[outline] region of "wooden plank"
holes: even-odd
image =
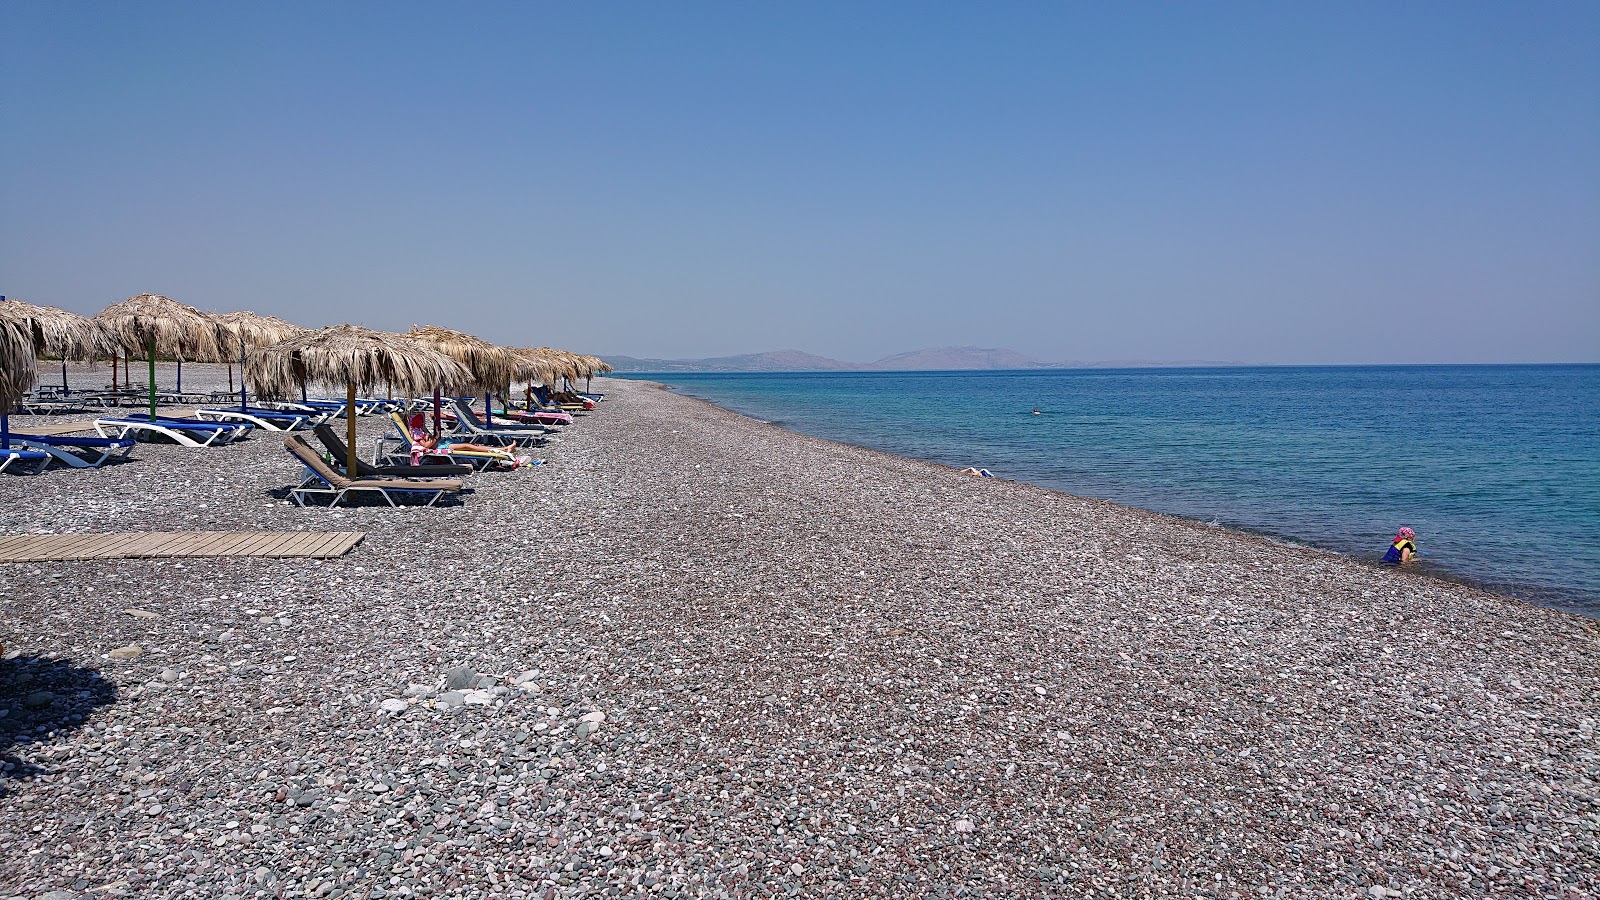
[[[316,558],[328,558],[340,555],[348,548],[349,532],[321,532],[317,541],[306,548],[306,556]]]
[[[207,557],[217,555],[214,550],[222,544],[226,533],[218,532],[197,532],[183,542],[174,555],[185,557]]]
[[[340,532],[344,539],[334,550],[324,551],[327,556],[341,556],[348,552],[357,545],[362,542],[365,536],[365,532]]]
[[[281,544],[284,539],[283,532],[271,532],[263,535],[260,541],[255,544],[251,551],[250,556],[264,557],[270,554],[273,549]]]
[[[319,534],[319,540],[306,548],[306,556],[317,558],[326,558],[330,555],[338,555],[337,547],[345,540],[345,533],[339,532],[325,532]]]
[[[255,533],[243,532],[222,532],[217,544],[212,550],[212,555],[219,556],[237,556],[237,549],[253,537]]]
[[[199,555],[194,551],[203,550],[212,540],[211,536],[204,532],[185,532],[174,534],[162,547],[159,555],[165,558],[178,558]]]
[[[278,539],[259,550],[257,555],[268,557],[276,557],[284,555],[281,550],[295,546],[303,533],[297,532],[289,532],[287,533],[278,533]]]
[[[123,551],[123,558],[148,558],[154,556],[169,534],[162,532],[143,532],[139,538]]]
[[[270,542],[274,533],[270,532],[259,532],[253,534],[245,541],[235,548],[234,554],[240,556],[255,556],[260,548]]]
[[[0,538],[0,556],[6,555],[10,550],[27,546],[32,535],[8,535]]]
[[[94,431],[94,420],[42,425],[11,429],[12,433],[25,436],[55,436],[90,431]]]
[[[68,548],[74,541],[75,535],[40,535],[26,545],[21,552],[13,555],[19,561],[48,561],[56,558],[55,554],[59,548]]]
[[[98,546],[92,558],[100,559],[125,557],[125,550],[135,542],[142,539],[140,533],[125,533],[121,534],[106,535],[111,539]]]
[[[117,535],[113,534],[92,533],[79,536],[80,542],[73,548],[74,558],[81,559],[97,558],[104,553],[107,546],[116,543]]]

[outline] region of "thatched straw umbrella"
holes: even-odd
[[[192,307],[160,295],[141,294],[102,310],[94,318],[108,328],[118,339],[125,351],[145,349],[149,362],[150,416],[156,416],[155,384],[155,357],[158,353],[175,357],[179,360],[220,358],[220,327],[211,317]],[[179,386],[181,391],[181,367]]]
[[[68,389],[66,360],[88,360],[114,351],[117,343],[101,324],[83,316],[53,307],[35,305],[22,301],[0,297],[0,321],[9,322],[23,337],[34,360],[28,364],[29,378],[22,391],[26,391],[37,376],[37,358],[41,356],[58,357],[62,362],[62,388],[64,394]],[[21,395],[0,407],[0,445],[9,447],[9,411]]]
[[[32,386],[36,376],[36,361],[31,338],[23,325],[13,320],[0,319],[0,447],[9,448],[9,413]]]
[[[583,358],[590,372],[585,376],[586,386],[586,391],[592,390],[591,380],[594,375],[605,374],[614,371],[613,367],[597,356],[587,355]]]
[[[553,384],[559,378],[563,361],[551,354],[547,348],[512,348],[512,352],[522,361],[524,368],[517,379],[526,381],[525,400],[531,400],[534,382],[546,385]]]
[[[86,361],[114,353],[118,346],[117,340],[101,323],[87,317],[54,307],[33,304],[11,298],[0,297],[0,317],[22,324],[30,338],[36,357],[55,357],[63,362],[63,392],[67,389],[65,362],[69,360]]]
[[[492,416],[490,392],[504,388],[516,374],[521,364],[518,358],[509,350],[472,335],[436,326],[413,325],[412,329],[406,336],[450,356],[471,372],[475,388],[483,390],[485,395],[485,417]],[[434,401],[434,432],[438,435],[441,398],[435,390]]]
[[[369,391],[386,382],[413,396],[435,387],[454,390],[459,385],[472,383],[472,375],[452,358],[406,337],[350,325],[337,325],[298,335],[257,350],[246,361],[243,374],[259,396],[284,397],[310,382],[346,385],[347,445],[347,473],[356,473],[356,391]]]
[[[217,314],[213,316],[221,328],[239,347],[241,372],[240,393],[240,411],[247,410],[247,396],[242,375],[242,370],[248,349],[268,346],[304,333],[308,330],[277,317],[246,310]],[[230,350],[225,350],[224,355],[227,360],[231,392],[233,388],[233,358]]]

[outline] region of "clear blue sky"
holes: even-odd
[[[213,310],[251,308],[314,326],[349,320],[400,331],[415,321],[458,327],[507,344],[552,344],[586,352],[684,358],[792,347],[856,362],[935,345],[1006,347],[1043,359],[1213,359],[1264,363],[1600,361],[1600,3],[1253,3],[89,3],[0,0],[0,293],[86,312],[148,290]]]

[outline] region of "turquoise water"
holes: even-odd
[[[1422,567],[1533,601],[1600,617],[1600,366],[1567,366],[1304,367],[883,373],[637,374],[688,394],[795,431],[958,467],[987,467],[996,474],[1072,493],[1239,528],[1375,561],[1400,524],[1417,530]]]

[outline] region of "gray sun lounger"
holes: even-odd
[[[285,443],[286,450],[304,465],[307,473],[305,479],[291,491],[291,497],[299,506],[306,506],[309,496],[332,496],[330,506],[337,505],[352,493],[377,493],[392,507],[397,506],[394,495],[428,495],[427,506],[433,506],[442,495],[460,493],[464,484],[458,479],[350,478],[334,470],[299,435],[288,437]]]

